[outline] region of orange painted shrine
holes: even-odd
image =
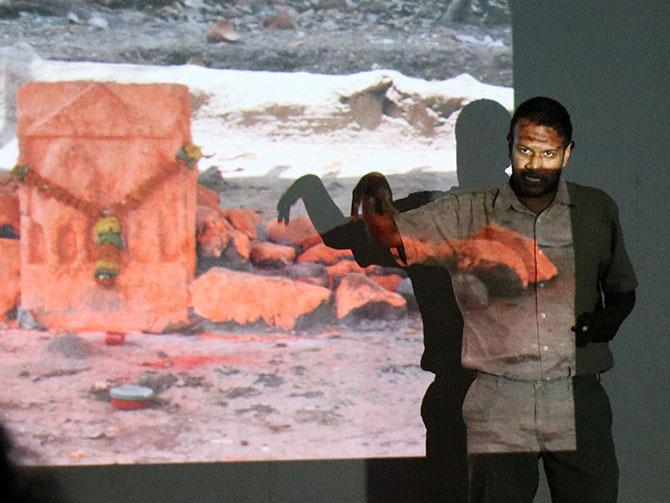
[[[162,84],[143,85],[81,82],[27,83],[18,93],[18,131],[20,146],[19,165],[30,169],[32,183],[23,183],[20,189],[21,235],[21,306],[48,328],[70,330],[137,331],[161,331],[168,325],[186,321],[189,302],[189,285],[195,270],[195,219],[197,170],[176,161],[177,152],[190,141],[190,105],[188,91],[185,86]],[[96,278],[99,250],[93,230],[102,217],[111,215],[118,221],[120,242],[115,257],[118,273],[111,284],[101,284]]]

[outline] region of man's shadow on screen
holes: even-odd
[[[422,403],[421,413],[426,429],[426,459],[380,459],[367,461],[367,502],[424,501],[467,502],[467,467],[465,427],[461,410],[464,397],[473,378],[473,372],[460,366],[463,319],[453,294],[451,279],[446,269],[435,266],[413,265],[405,269],[410,279],[423,324],[424,344],[420,367],[435,374],[435,379],[428,389]],[[492,187],[507,183],[505,169],[509,162],[506,138],[510,115],[499,103],[491,100],[477,100],[465,106],[458,117],[455,130],[458,186],[455,190]],[[362,221],[351,221],[335,203],[320,179],[314,175],[306,175],[295,181],[278,201],[278,219],[288,224],[290,218],[290,207],[301,198],[307,214],[327,246],[338,249],[350,249],[359,266],[377,265],[399,267],[390,251],[370,241]],[[420,207],[445,195],[447,191],[427,190],[410,194],[393,202],[401,212]]]

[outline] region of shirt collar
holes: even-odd
[[[518,211],[528,211],[528,209],[521,203],[508,182],[499,188],[498,194],[495,203],[495,207],[504,210],[512,208]],[[570,200],[567,184],[564,180],[560,180],[556,194],[551,206],[561,204],[569,206],[575,205]]]

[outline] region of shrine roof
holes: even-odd
[[[167,138],[183,133],[187,135],[190,128],[190,104],[187,86],[173,84],[126,84],[74,81],[70,82],[31,82],[21,87],[18,94],[18,112],[17,129],[19,136],[32,137],[129,138]]]

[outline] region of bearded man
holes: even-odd
[[[469,497],[472,502],[532,502],[538,486],[538,462],[541,457],[554,502],[615,502],[618,490],[618,469],[611,431],[611,409],[607,395],[600,383],[600,374],[612,368],[613,357],[608,344],[634,306],[637,281],[626,253],[616,205],[603,191],[563,181],[561,176],[574,150],[571,121],[566,108],[551,98],[535,97],[519,105],[511,119],[508,137],[512,174],[508,184],[485,190],[454,191],[429,204],[401,214],[393,205],[390,187],[381,173],[370,173],[360,180],[353,192],[352,218],[357,219],[360,208],[371,239],[393,251],[399,263],[441,265],[452,275],[455,296],[464,318],[461,360],[463,367],[477,371],[463,403],[463,417],[466,425],[469,474]]]

